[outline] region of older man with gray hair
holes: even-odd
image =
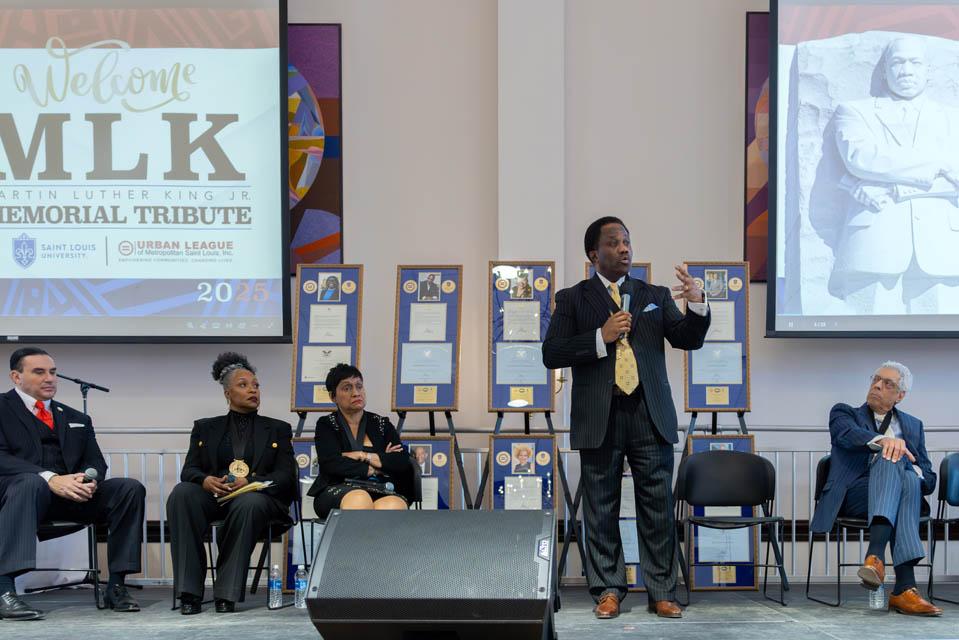
[[[865,403],[857,408],[841,403],[834,406],[830,412],[831,460],[829,474],[810,526],[814,533],[829,533],[838,516],[866,519],[869,524],[869,544],[864,562],[858,573],[864,588],[877,590],[885,580],[885,547],[891,542],[896,581],[888,608],[909,615],[939,616],[943,611],[921,597],[917,589],[914,568],[925,554],[919,534],[919,525],[922,496],[932,493],[936,484],[936,476],[926,450],[922,421],[896,408],[912,386],[912,375],[907,367],[897,362],[887,361],[872,376]]]

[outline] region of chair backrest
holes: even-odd
[[[939,500],[944,501],[952,506],[959,506],[959,453],[951,453],[942,460],[939,471]]]
[[[816,472],[816,478],[814,498],[816,503],[820,500],[829,474],[831,463],[830,455],[828,454],[818,461]]]
[[[677,483],[677,494],[679,498],[694,506],[756,506],[775,499],[775,469],[769,461],[756,454],[735,451],[717,450],[698,453],[688,456],[680,466]]]

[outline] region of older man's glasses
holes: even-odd
[[[871,376],[871,386],[881,382],[884,389],[888,391],[899,390],[899,381],[888,378],[884,378],[878,375]]]

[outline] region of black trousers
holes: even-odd
[[[141,569],[140,559],[143,530],[145,490],[142,484],[136,480],[127,478],[110,478],[100,483],[92,499],[84,503],[75,502],[55,496],[50,490],[46,480],[34,472],[0,477],[0,575],[17,574],[36,568],[37,525],[47,520],[67,520],[88,523],[108,523],[108,566],[111,573],[138,573]]]
[[[584,517],[587,530],[587,576],[590,593],[597,600],[604,592],[615,592],[622,601],[627,592],[624,556],[619,527],[623,462],[627,459],[632,473],[636,508],[640,563],[644,581],[650,601],[673,600],[676,581],[676,566],[674,561],[675,537],[672,488],[673,446],[661,438],[651,421],[641,391],[630,396],[613,395],[606,435],[600,448],[580,450],[584,497]]]
[[[217,546],[219,551],[216,567],[215,598],[238,602],[245,586],[250,557],[260,534],[265,531],[270,520],[287,517],[289,507],[262,492],[243,494],[220,506],[211,494],[195,483],[181,482],[172,491],[167,502],[167,515],[170,529],[173,567],[177,598],[186,593],[203,598],[207,561],[203,543],[204,536],[212,521],[223,519],[225,523],[218,530]]]

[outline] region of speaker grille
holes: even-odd
[[[538,580],[536,535],[543,529],[543,512],[415,512],[415,526],[391,526],[391,523],[409,523],[414,514],[403,512],[350,511],[338,515],[320,580],[318,593],[309,595],[323,599],[376,599],[481,600],[542,599],[548,597]]]

